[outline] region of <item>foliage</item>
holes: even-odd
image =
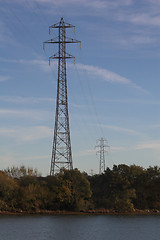
[[[134,209],[155,209],[160,210],[160,168],[156,167],[150,167],[146,169],[135,165],[128,166],[123,164],[119,165],[114,165],[112,169],[107,168],[103,174],[99,175],[89,176],[85,173],[81,173],[78,169],[71,170],[61,169],[60,173],[54,176],[41,177],[36,170],[30,168],[26,168],[23,166],[19,168],[13,167],[4,171],[0,171],[0,211],[26,211],[30,212],[42,210],[58,210],[81,211],[86,211],[92,209],[109,209],[120,212],[125,212],[134,211]]]
[[[91,193],[90,184],[89,182],[83,173],[81,173],[78,169],[67,171],[69,170],[63,169],[62,169],[60,173],[55,176],[48,177],[48,186],[50,190],[50,195],[52,199],[51,206],[52,204],[52,208],[58,207],[59,209],[74,210],[78,210],[78,211],[82,210],[86,210],[89,204],[88,202],[91,197]]]
[[[95,208],[100,208],[113,209],[117,211],[132,211],[135,209],[156,209],[160,210],[160,169],[157,167],[151,167],[146,170],[139,166],[133,165],[129,166],[122,164],[118,166],[114,165],[112,171],[108,167],[103,175],[96,175],[89,178],[91,184],[91,188],[93,192],[93,201],[95,205]]]
[[[14,178],[18,178],[26,176],[40,176],[40,175],[37,170],[38,169],[34,169],[29,167],[27,169],[23,164],[20,168],[18,167],[12,166],[14,167],[8,168],[5,170],[6,173]]]
[[[8,210],[16,208],[17,204],[18,189],[18,185],[16,181],[12,177],[8,176],[5,172],[1,171],[0,172],[0,210]]]

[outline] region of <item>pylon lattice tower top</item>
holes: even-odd
[[[58,59],[58,69],[57,92],[57,96],[56,109],[55,122],[54,133],[52,153],[50,175],[54,175],[59,172],[61,168],[65,168],[69,170],[73,169],[72,155],[71,146],[70,132],[69,123],[68,104],[67,89],[66,66],[66,59],[73,58],[75,57],[66,52],[66,43],[81,43],[80,41],[70,38],[66,36],[66,28],[75,28],[75,26],[67,23],[61,18],[60,22],[53,25],[49,27],[49,34],[50,30],[55,28],[58,29],[58,37],[49,40],[44,42],[44,46],[47,43],[54,44],[58,44],[58,52],[53,55],[49,58],[49,65],[50,63],[50,59]]]
[[[105,152],[109,153],[108,152],[108,151],[104,149],[109,148],[108,141],[106,139],[102,138],[101,138],[97,140],[97,145],[98,143],[100,144],[95,147],[100,149],[95,153],[98,153],[100,157],[99,173],[100,174],[102,174],[105,170],[106,169],[105,164]]]

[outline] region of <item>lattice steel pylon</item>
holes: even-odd
[[[108,152],[108,151],[105,150],[105,148],[109,148],[108,141],[105,139],[103,138],[101,138],[97,140],[97,145],[98,143],[100,144],[95,147],[100,149],[95,153],[99,153],[100,158],[99,173],[100,174],[102,174],[105,170],[105,152],[109,153]]]
[[[68,104],[67,89],[66,66],[66,59],[74,58],[72,55],[66,52],[66,43],[81,43],[80,41],[70,38],[66,36],[66,28],[75,28],[75,26],[67,23],[61,18],[60,22],[53,25],[49,27],[49,33],[52,28],[58,28],[58,36],[43,43],[44,45],[47,43],[54,44],[58,44],[58,52],[50,57],[49,58],[49,65],[50,63],[50,59],[58,59],[58,71],[57,90],[57,94],[56,111],[55,120],[54,135],[53,142],[52,155],[51,160],[50,175],[54,175],[59,172],[61,168],[65,168],[69,170],[73,169],[72,155],[71,146],[70,132],[69,123]]]

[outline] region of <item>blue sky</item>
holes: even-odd
[[[67,35],[82,41],[82,48],[75,44],[67,47],[67,51],[76,57],[76,64],[71,60],[67,62],[67,72],[70,124],[73,161],[73,165],[82,171],[98,173],[99,167],[99,159],[94,148],[97,139],[103,137],[107,139],[111,149],[106,157],[106,166],[111,167],[115,164],[136,164],[144,167],[160,165],[160,116],[159,112],[160,100],[160,86],[159,82],[160,74],[159,66],[160,52],[159,42],[160,38],[160,18],[159,14],[160,0],[118,0],[112,1],[104,0],[6,0],[0,0],[0,169],[15,166],[25,165],[36,168],[44,175],[49,174],[54,124],[57,77],[57,62],[53,60],[50,67],[47,58],[57,52],[57,46],[47,46],[43,52],[43,42],[57,35],[56,29],[48,35],[48,26],[58,22],[62,16],[66,22],[76,26],[76,32],[69,28]]]

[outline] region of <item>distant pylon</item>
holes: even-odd
[[[96,150],[96,154],[98,153],[100,157],[99,173],[100,174],[102,174],[105,170],[105,152],[109,153],[108,152],[108,151],[105,150],[105,148],[109,148],[108,141],[106,139],[102,138],[101,138],[97,140],[97,144],[99,143],[99,145],[95,145],[97,146],[95,147],[100,149],[97,151]]]
[[[55,120],[54,135],[53,142],[52,155],[51,160],[50,175],[54,175],[59,172],[61,168],[65,168],[69,170],[73,170],[72,153],[71,148],[70,131],[69,124],[68,103],[67,90],[66,67],[66,59],[73,58],[75,57],[66,52],[66,43],[80,43],[80,41],[70,38],[66,36],[66,28],[75,28],[75,26],[67,23],[61,18],[60,22],[53,25],[49,27],[49,34],[51,29],[58,28],[58,37],[49,40],[44,42],[44,46],[47,43],[58,44],[58,52],[50,57],[49,58],[49,65],[50,63],[50,59],[58,59],[58,71],[57,90],[57,94],[56,111]]]

